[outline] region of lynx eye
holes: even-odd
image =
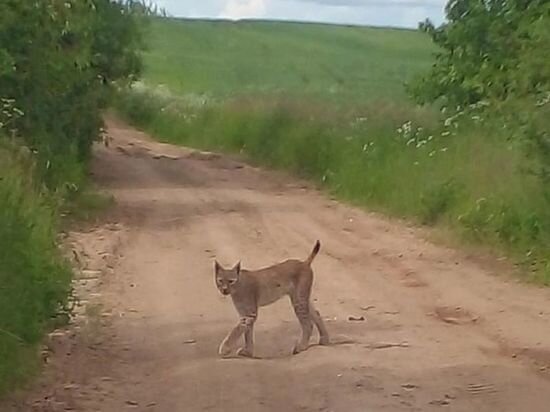
[[[231,285],[235,284],[237,280],[236,279],[232,279],[227,282]]]

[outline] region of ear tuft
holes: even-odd
[[[239,261],[235,266],[233,269],[237,274],[240,274],[241,268],[241,262]]]
[[[221,267],[217,260],[214,261],[214,267],[216,275],[219,271],[220,271]]]

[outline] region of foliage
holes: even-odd
[[[527,156],[518,168],[517,173],[528,172],[542,179],[540,189],[550,208],[550,62],[544,52],[550,43],[550,3],[545,0],[450,0],[446,8],[447,22],[437,28],[429,21],[420,24],[420,29],[428,33],[439,49],[432,69],[409,85],[409,92],[421,103],[437,103],[450,107],[456,114],[464,114],[480,119],[493,128],[492,133],[501,133],[501,146],[512,142],[523,147]]]
[[[428,34],[439,48],[434,65],[428,74],[423,75],[410,85],[409,90],[420,103],[438,102],[451,107],[464,108],[498,125],[503,137],[521,142],[527,150],[526,153],[536,162],[527,168],[542,178],[548,188],[550,180],[550,62],[544,51],[550,43],[550,3],[545,0],[451,0],[446,9],[448,22],[437,28],[428,20],[419,27]]]
[[[59,212],[68,198],[82,182],[92,143],[99,135],[101,124],[101,111],[109,102],[115,83],[126,84],[141,73],[140,54],[143,42],[142,22],[151,9],[143,3],[131,0],[120,1],[102,0],[46,0],[36,1],[2,0],[0,6],[0,394],[26,379],[37,364],[36,347],[52,319],[66,300],[70,285],[71,274],[56,245]]]
[[[449,106],[464,106],[484,100],[504,101],[511,98],[523,98],[529,96],[539,96],[549,91],[550,77],[550,64],[542,51],[550,42],[550,4],[545,0],[450,0],[446,8],[447,22],[436,28],[429,20],[420,24],[420,28],[429,34],[433,41],[440,49],[436,54],[436,60],[431,71],[412,86],[411,90],[420,102],[431,102],[441,99]]]
[[[39,155],[39,171],[52,189],[63,183],[76,183],[70,180],[76,178],[73,173],[67,173],[67,168],[74,168],[76,163],[87,160],[93,140],[97,137],[101,126],[100,111],[106,104],[110,86],[115,80],[132,78],[140,73],[139,53],[143,35],[139,29],[140,17],[145,11],[140,4],[133,1],[115,2],[108,0],[48,0],[36,2],[5,0],[0,5],[0,97],[10,102],[17,110],[20,115],[9,123],[9,129],[25,138],[27,142]]]

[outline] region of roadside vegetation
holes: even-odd
[[[140,50],[143,43],[142,32],[143,17],[152,11],[140,3],[132,1],[88,0],[47,0],[36,2],[5,0],[0,3],[0,396],[24,382],[39,369],[39,345],[45,332],[55,324],[57,315],[65,309],[70,290],[71,269],[63,258],[56,241],[60,223],[60,211],[72,208],[80,209],[78,201],[87,188],[86,168],[93,142],[99,138],[102,124],[101,113],[111,99],[114,82],[119,87],[134,80],[141,70]]]
[[[550,137],[550,65],[542,50],[550,41],[550,5],[544,1],[476,1],[454,0],[447,7],[448,22],[439,28],[425,21],[417,31],[269,22],[210,22],[169,19],[154,19],[149,51],[145,56],[144,79],[128,92],[119,93],[115,106],[127,120],[167,142],[243,155],[256,163],[287,170],[309,178],[346,201],[428,225],[441,227],[469,245],[477,245],[511,257],[521,266],[526,280],[550,284]]]

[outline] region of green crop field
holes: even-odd
[[[146,71],[144,80],[151,84],[164,84],[177,93],[192,93],[220,97],[248,94],[282,94],[302,97],[305,95],[325,99],[345,99],[354,101],[383,98],[401,98],[405,96],[403,84],[414,74],[429,67],[434,48],[425,34],[410,30],[347,27],[331,25],[267,22],[223,22],[164,19],[154,21],[150,37],[150,47],[145,59]]]

